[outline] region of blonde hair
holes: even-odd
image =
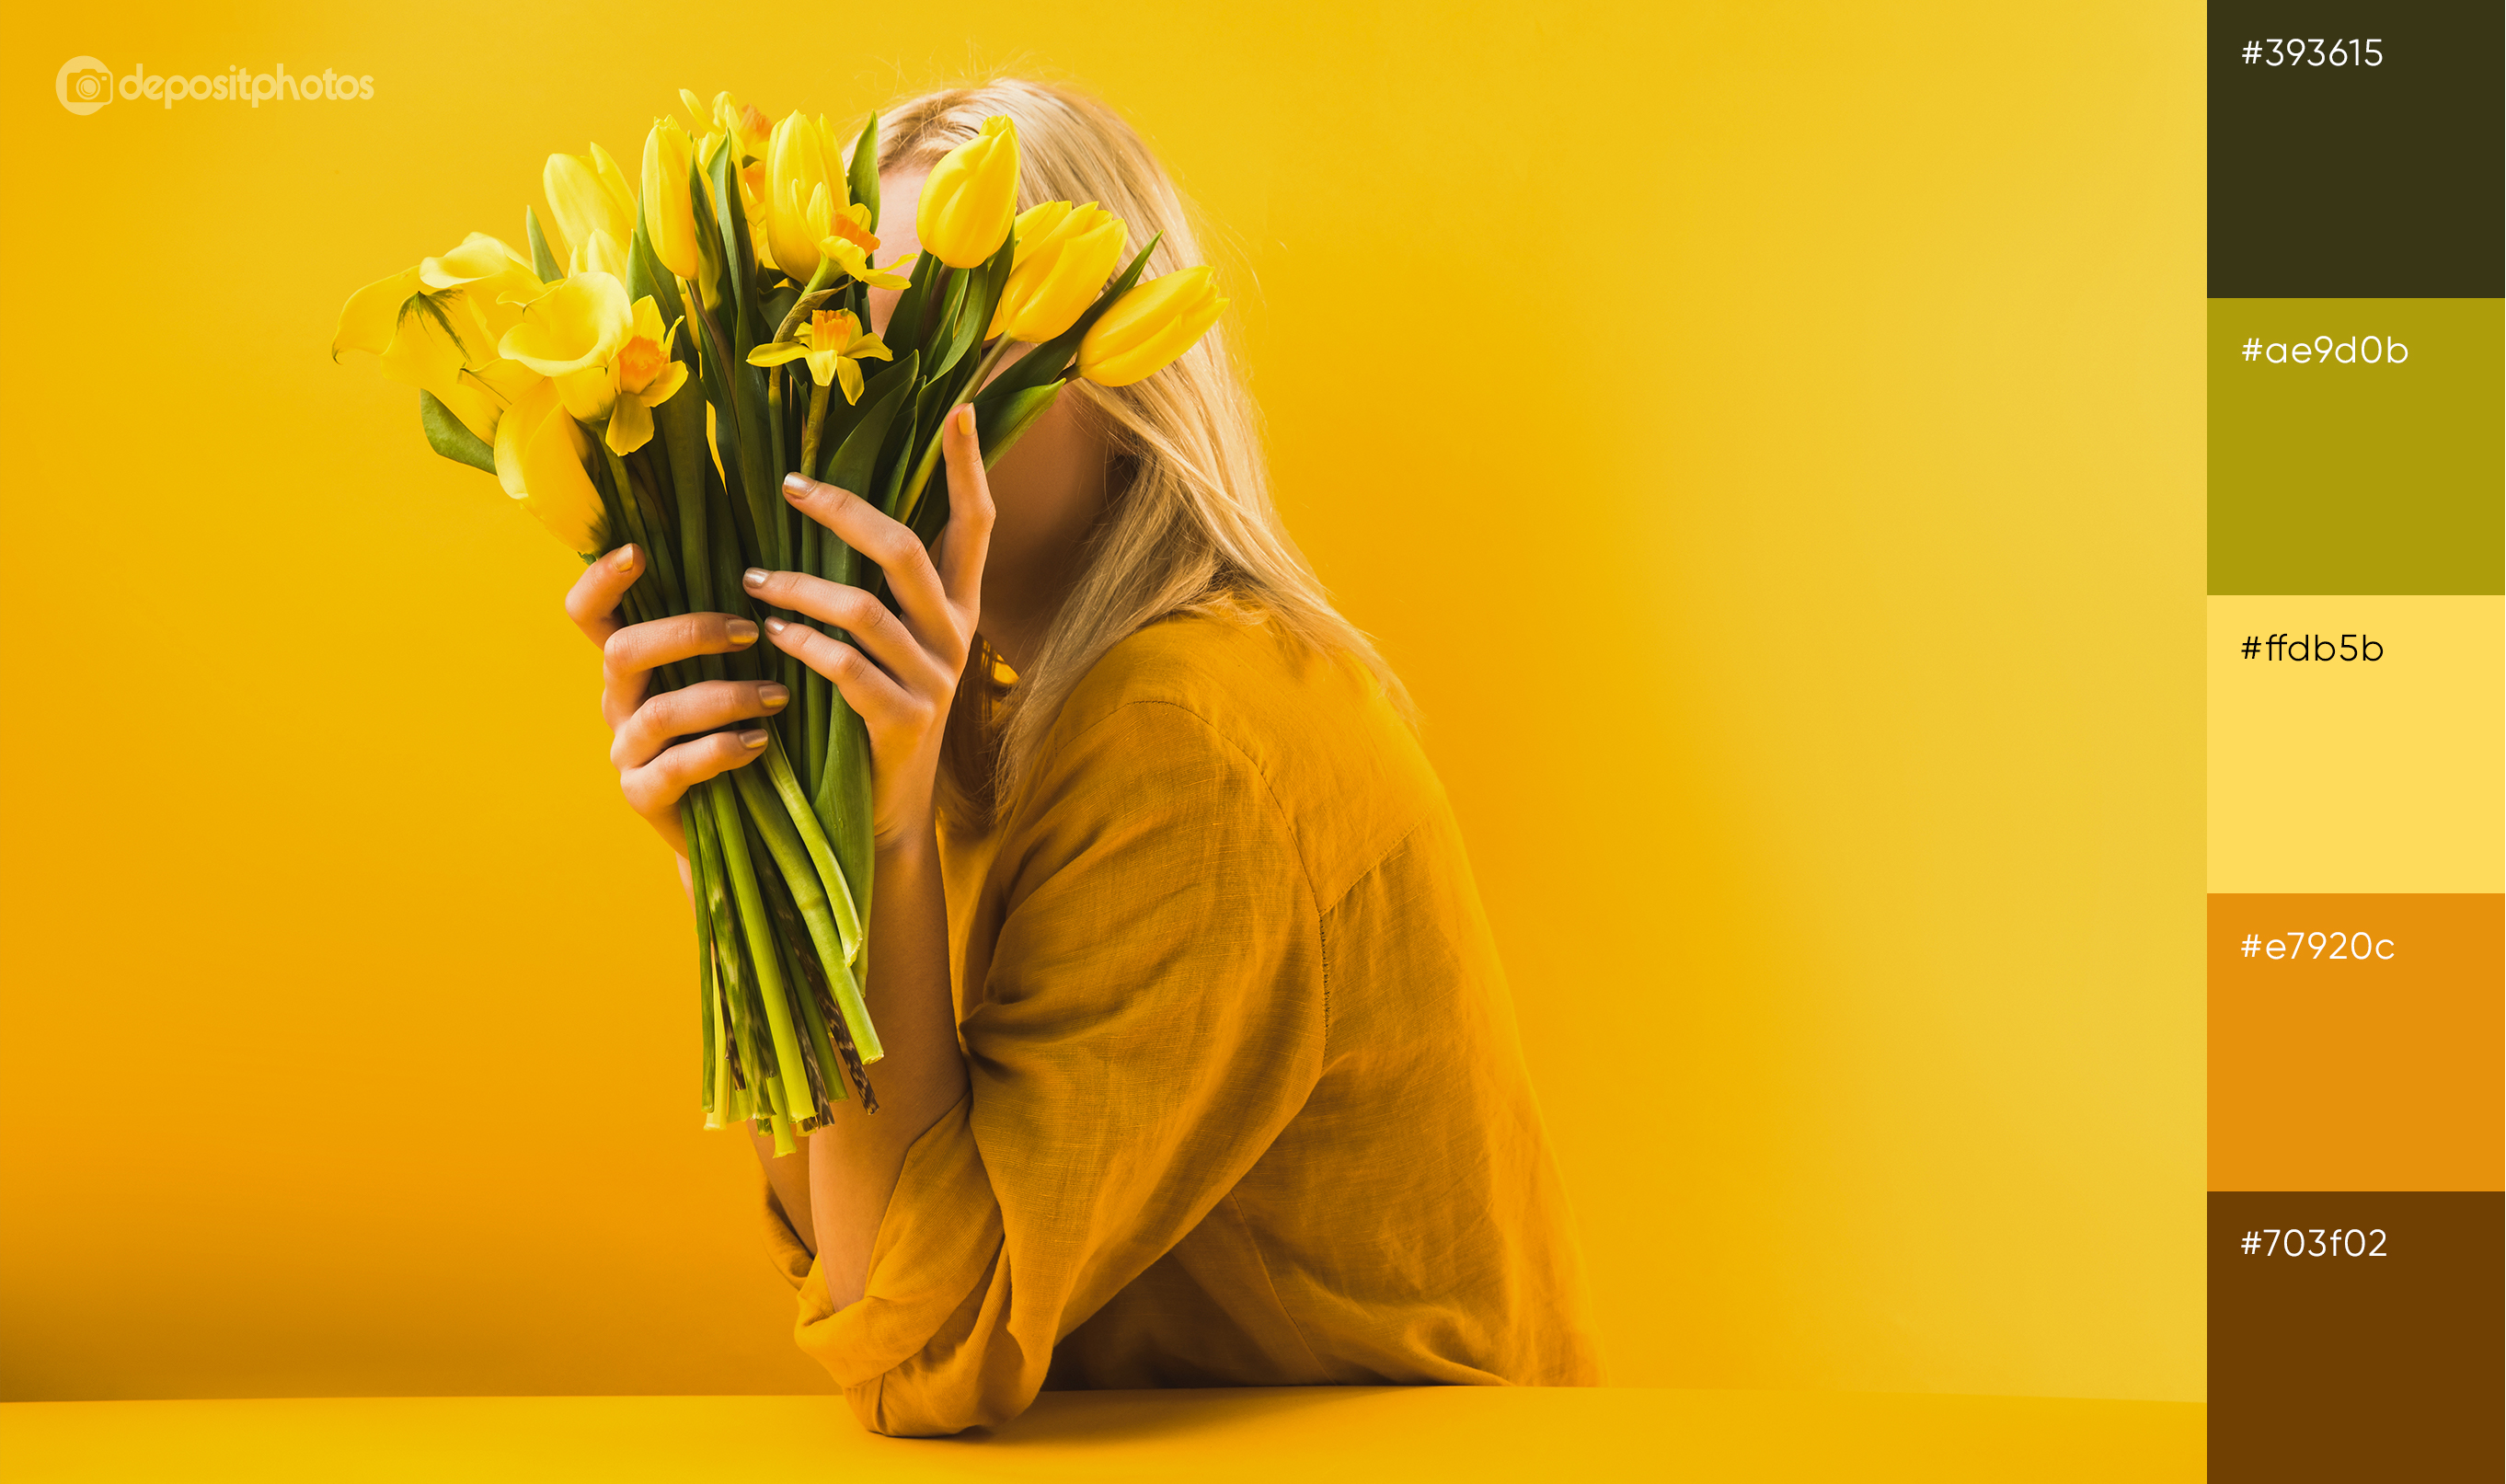
[[[1247,622],[1270,621],[1318,651],[1345,653],[1363,664],[1405,718],[1414,715],[1406,690],[1367,636],[1339,613],[1271,503],[1256,406],[1235,371],[1232,328],[1225,320],[1176,362],[1139,382],[1112,389],[1075,379],[1065,388],[1102,427],[1114,453],[1106,508],[1081,558],[1082,566],[1039,648],[1011,686],[996,676],[997,657],[982,644],[967,666],[949,721],[943,782],[958,817],[984,828],[1015,794],[1066,698],[1109,648],[1146,625],[1172,614],[1202,611]],[[1028,80],[1003,79],[928,92],[882,113],[880,171],[925,167],[977,133],[986,116],[1010,116],[1020,137],[1020,209],[1050,200],[1094,201],[1126,222],[1134,245],[1161,234],[1142,274],[1154,276],[1199,265],[1198,216],[1138,134],[1104,103],[1074,90]]]

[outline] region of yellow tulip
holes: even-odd
[[[691,90],[680,90],[680,98],[699,126],[709,123],[713,126],[698,158],[709,158],[712,142],[730,135],[739,153],[734,163],[744,158],[763,158],[768,154],[770,134],[769,119],[760,108],[741,104],[728,91],[718,93],[709,109]]]
[[[1014,266],[987,334],[1028,343],[1044,343],[1068,330],[1104,288],[1124,255],[1127,242],[1125,223],[1091,202],[1075,208],[1065,200],[1036,205],[1017,218]]]
[[[376,354],[387,378],[427,390],[482,440],[491,440],[506,408],[539,377],[501,355],[498,341],[520,315],[511,299],[539,290],[527,262],[496,238],[473,233],[458,248],[360,289],[343,306],[335,337],[334,355],[352,348]]]
[[[492,446],[499,481],[509,495],[520,502],[573,551],[588,558],[598,554],[609,545],[604,506],[584,465],[592,452],[590,441],[574,417],[566,413],[555,381],[542,380],[526,392],[500,422]]]
[[[627,256],[625,240],[613,237],[607,231],[596,231],[572,250],[568,267],[568,276],[589,273],[604,273],[624,280],[627,275]]]
[[[634,331],[634,315],[622,281],[612,273],[592,271],[570,276],[532,301],[499,344],[503,355],[551,380],[568,412],[581,422],[596,422],[609,416],[618,391],[617,356]]]
[[[1006,239],[1013,226],[1019,172],[1017,138],[1014,122],[1006,116],[986,117],[977,137],[945,156],[928,174],[917,205],[916,228],[923,248],[952,268],[969,269],[983,265]]]
[[[813,120],[796,110],[774,127],[769,144],[767,212],[770,262],[795,280],[805,282],[816,272],[821,255],[817,243],[829,234],[828,214],[848,202],[843,161],[823,117]]]
[[[911,260],[882,269],[873,266],[871,255],[880,246],[880,239],[869,231],[869,205],[856,201],[829,214],[827,235],[819,242],[819,250],[849,276],[875,287],[901,290],[911,285],[911,270],[900,271]]]
[[[699,277],[699,242],[691,196],[692,140],[672,121],[657,120],[647,136],[641,164],[643,221],[655,256],[671,274],[690,281]]]
[[[1103,386],[1120,386],[1134,383],[1167,365],[1192,346],[1214,322],[1229,301],[1217,296],[1212,270],[1203,265],[1144,282],[1126,293],[1083,336],[1078,358],[1080,375]]]
[[[670,399],[688,380],[687,365],[670,356],[678,322],[663,331],[655,298],[646,295],[634,304],[631,332],[616,357],[617,394],[604,436],[609,448],[623,456],[645,445],[653,437],[654,425],[650,410]]]
[[[634,193],[613,159],[595,142],[589,159],[555,153],[544,167],[543,186],[560,241],[551,241],[552,253],[561,261],[573,261],[569,245],[578,251],[595,232],[606,233],[620,248],[631,240],[637,213]]]
[[[771,269],[776,267],[770,253],[770,235],[769,229],[770,207],[769,201],[770,184],[767,163],[760,162],[737,168],[735,172],[753,254],[759,267]]]
[[[776,342],[751,349],[747,358],[750,365],[774,366],[796,359],[805,359],[815,382],[822,386],[840,380],[848,404],[857,403],[865,385],[856,361],[866,358],[892,359],[891,353],[877,335],[865,333],[851,310],[814,310],[809,321],[799,329],[794,340]]]

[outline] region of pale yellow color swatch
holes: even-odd
[[[2506,888],[2506,785],[2498,763],[2506,745],[2506,599],[2495,596],[2212,596],[2208,601],[2208,890],[2215,893],[2324,893],[2494,892]],[[2274,635],[2300,635],[2311,657],[2328,641],[2332,659],[2269,659]],[[2265,646],[2254,659],[2240,653],[2249,635]],[[2362,658],[2343,661],[2344,638]],[[2366,660],[2369,642],[2381,647],[2381,659]]]

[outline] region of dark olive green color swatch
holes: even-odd
[[[2212,299],[2208,307],[2208,591],[2213,594],[2506,594],[2506,301],[2492,299]]]

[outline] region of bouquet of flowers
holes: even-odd
[[[604,150],[550,157],[544,175],[549,220],[525,208],[526,255],[485,234],[355,292],[343,308],[334,348],[374,351],[385,376],[419,388],[420,424],[434,452],[485,472],[588,561],[630,540],[648,555],[622,615],[629,623],[695,611],[761,618],[740,581],[747,567],[802,571],[885,595],[878,568],[778,496],[788,470],[854,491],[931,542],[947,524],[949,496],[938,438],[944,415],[971,399],[986,462],[999,459],[1075,376],[1117,386],[1153,375],[1199,340],[1224,306],[1205,267],[1139,281],[1155,239],[1128,258],[1126,225],[1092,203],[1048,202],[1018,213],[1018,140],[1012,120],[998,116],[930,170],[914,218],[920,255],[880,265],[877,115],[843,152],[824,118],[794,112],[777,124],[724,92],[708,107],[683,91],[694,127],[663,118],[649,132],[635,185]],[[799,702],[771,717],[762,758],[692,789],[680,805],[694,881],[706,1126],[763,1118],[784,1153],[852,1091],[876,1110],[868,1068],[882,1053],[862,997],[873,869],[869,747],[864,725],[826,678],[762,647],[665,668],[658,683],[779,679]],[[871,288],[900,291],[884,334],[871,334]]]

